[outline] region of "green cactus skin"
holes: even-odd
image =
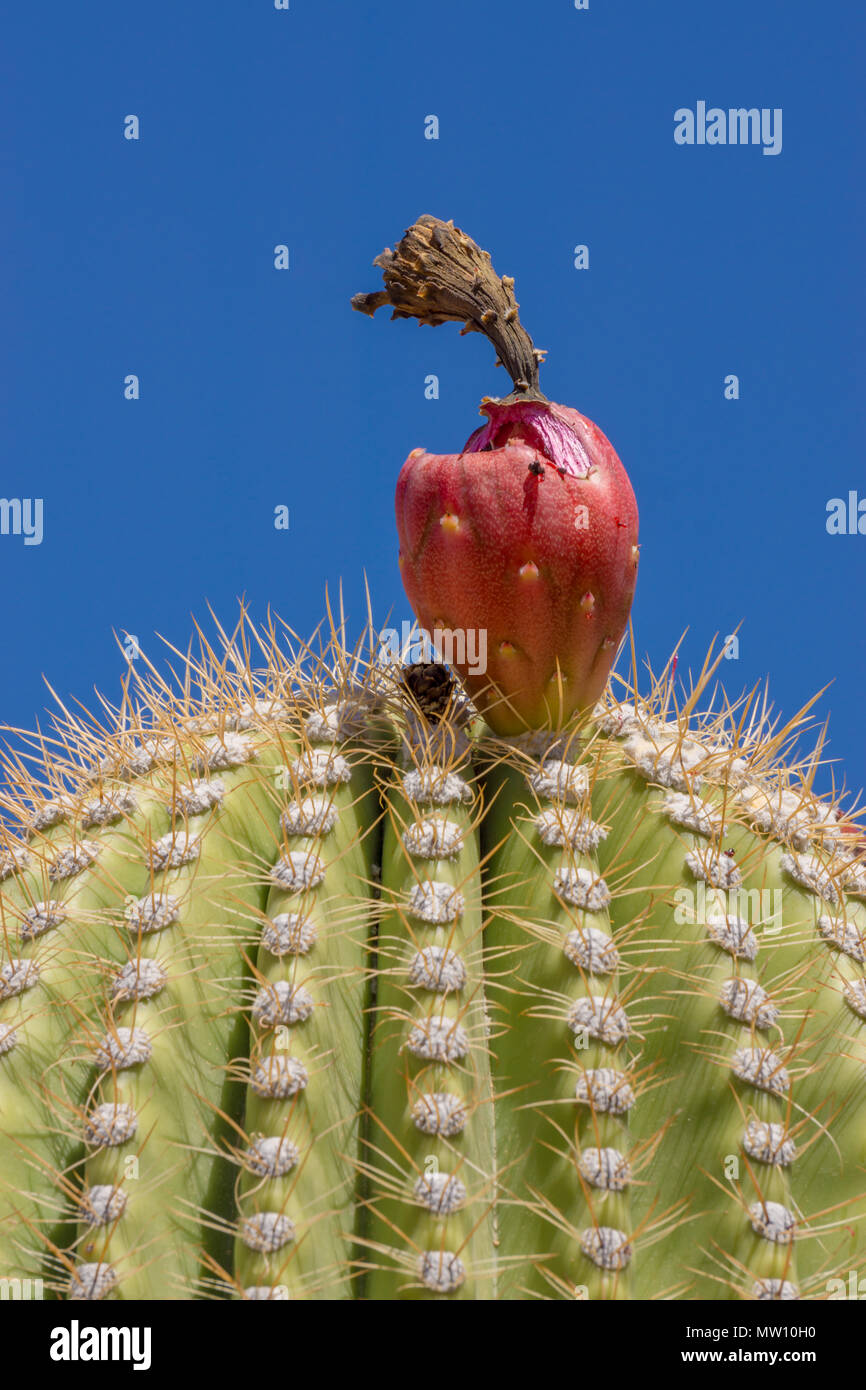
[[[370,828],[377,828],[378,811],[370,764],[362,748],[306,741],[286,771],[285,809],[280,813],[283,838],[275,864],[255,960],[249,1072],[238,1197],[241,1220],[233,1273],[245,1298],[303,1298],[349,1296],[344,1231],[352,1231],[356,1173],[345,1157],[357,1153],[364,1062],[367,955],[373,891]]]
[[[641,699],[632,685],[561,729],[496,738],[454,686],[438,705],[393,664],[347,651],[331,619],[331,643],[319,650],[255,631],[244,613],[236,633],[186,658],[172,687],[151,667],[101,725],[62,714],[29,763],[7,757],[0,882],[0,1279],[43,1279],[47,1296],[65,1299],[414,1300],[824,1299],[866,1261],[866,873],[860,828],[839,802],[820,801],[810,790],[818,757],[790,767],[789,744],[808,710],[780,729],[748,698],[719,716],[696,712],[714,669],[710,660],[681,710],[667,681]]]
[[[566,1290],[571,1297],[627,1297],[629,1270],[607,1269],[581,1256],[581,1242],[593,1249],[599,1227],[629,1231],[627,1111],[594,1115],[575,1103],[576,1084],[587,1070],[622,1067],[622,1046],[615,1003],[618,963],[608,904],[610,894],[595,862],[599,831],[587,809],[586,773],[553,756],[543,761],[526,750],[539,740],[516,740],[508,762],[490,770],[485,785],[491,808],[483,826],[488,859],[488,900],[492,913],[485,937],[493,1015],[497,1145],[505,1197],[499,1215],[502,1255],[514,1262],[504,1279],[503,1298],[554,1296]],[[592,1203],[593,1185],[605,1179],[609,1185],[598,1190],[599,1203]]]
[[[384,788],[387,809],[382,860],[382,910],[378,940],[378,981],[369,1093],[371,1125],[366,1140],[366,1170],[370,1176],[373,1222],[369,1238],[372,1251],[369,1298],[495,1298],[493,1223],[495,1153],[483,958],[482,890],[478,838],[479,806],[468,761],[438,758],[435,738],[417,745]]]

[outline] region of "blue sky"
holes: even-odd
[[[350,297],[382,283],[371,259],[423,212],[452,219],[491,252],[497,271],[514,276],[523,320],[546,356],[541,389],[593,418],[612,440],[632,479],[641,512],[641,569],[633,614],[638,648],[659,669],[686,628],[682,665],[699,668],[710,639],[742,624],[738,659],[723,663],[731,695],[767,678],[777,710],[789,717],[822,685],[836,779],[856,791],[866,784],[863,726],[865,535],[828,535],[828,500],[866,492],[864,460],[863,11],[851,2],[823,8],[797,0],[731,0],[725,7],[601,0],[578,12],[570,0],[441,0],[434,6],[353,0],[223,2],[14,6],[3,22],[0,98],[4,199],[0,252],[4,299],[0,497],[43,500],[42,544],[0,534],[4,637],[0,722],[29,728],[51,702],[43,676],[65,697],[95,707],[94,687],[114,696],[125,664],[112,632],[131,631],[158,660],[157,631],[182,648],[209,605],[230,626],[242,593],[259,619],[269,605],[299,632],[312,632],[341,576],[351,615],[362,621],[365,571],[379,622],[411,616],[397,573],[393,497],[399,467],[412,447],[457,452],[478,423],[480,398],[509,389],[482,337],[351,312]],[[698,105],[782,110],[782,147],[676,145],[674,112]],[[140,377],[140,400],[123,399],[127,374]],[[274,246],[289,246],[289,270],[274,269]],[[575,245],[589,246],[589,270],[574,269]],[[427,375],[439,376],[439,400],[424,399]],[[274,529],[276,506],[289,507],[289,530]],[[727,375],[739,377],[739,400],[724,399]],[[124,139],[124,119],[139,118],[140,139]],[[427,116],[438,116],[439,139],[424,139]]]

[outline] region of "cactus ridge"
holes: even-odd
[[[342,607],[309,643],[273,619],[260,631],[243,608],[236,629],[171,654],[169,678],[145,658],[96,716],[60,709],[48,731],[17,738],[4,756],[0,849],[0,1278],[42,1278],[51,1296],[66,1299],[812,1299],[866,1263],[866,853],[857,810],[843,790],[823,800],[812,791],[824,744],[798,755],[814,701],[784,724],[758,689],[731,702],[714,684],[721,653],[711,653],[688,690],[674,684],[669,666],[640,694],[633,648],[631,676],[564,727],[499,737],[486,725],[447,668],[387,660],[372,624],[350,649]]]

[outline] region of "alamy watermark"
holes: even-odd
[[[866,1278],[859,1278],[856,1270],[850,1270],[847,1277],[847,1281],[841,1278],[831,1278],[827,1280],[825,1285],[829,1301],[840,1300],[862,1301],[866,1299]]]
[[[678,108],[674,114],[674,141],[679,145],[761,145],[763,155],[778,155],[782,150],[782,108],[728,108],[708,107],[705,101],[699,100],[694,111],[690,108]]]
[[[44,1300],[44,1295],[43,1279],[39,1278],[30,1279],[0,1277],[0,1301],[11,1300],[17,1301]]]
[[[150,1327],[110,1326],[81,1326],[77,1319],[73,1319],[68,1327],[59,1326],[52,1329],[49,1356],[54,1361],[118,1361],[131,1362],[135,1371],[150,1369],[152,1357],[152,1331]]]
[[[693,924],[708,926],[724,919],[732,920],[739,918],[763,929],[765,936],[783,930],[783,892],[779,889],[753,889],[737,888],[726,890],[709,887],[701,880],[695,890],[684,887],[674,890],[675,913],[674,920],[677,925]]]
[[[0,535],[23,535],[25,545],[38,545],[42,543],[43,535],[43,498],[0,498]]]
[[[860,499],[856,490],[849,490],[847,500],[840,498],[830,498],[826,504],[827,516],[825,525],[828,534],[866,535],[866,498]]]
[[[396,663],[412,664],[437,659],[450,666],[457,666],[474,675],[484,675],[487,669],[487,631],[482,628],[434,628],[431,633],[407,620],[403,620],[400,631],[393,628],[383,628],[380,634],[380,658],[389,658]]]

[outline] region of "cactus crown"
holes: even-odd
[[[863,1262],[863,1111],[866,1080],[866,864],[854,811],[811,791],[821,754],[789,762],[811,707],[781,726],[757,691],[712,710],[713,657],[680,701],[667,669],[641,697],[635,677],[567,727],[495,737],[444,667],[383,662],[372,627],[351,651],[329,606],[329,635],[315,647],[273,621],[259,632],[243,611],[237,629],[173,657],[171,681],[149,663],[95,719],[62,710],[51,730],[5,758],[0,883],[0,1269],[6,1277],[39,1277],[65,1298],[811,1298]]]

